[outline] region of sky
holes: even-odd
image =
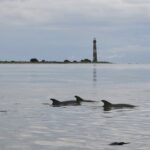
[[[74,60],[80,60],[85,58],[92,59],[92,44],[93,38],[97,38],[98,61],[110,61],[116,63],[150,63],[150,0],[0,0],[0,60],[30,60],[30,58],[36,58],[40,60],[47,60],[54,61],[52,60],[62,61],[66,59],[73,61]]]

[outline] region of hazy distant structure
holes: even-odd
[[[93,41],[93,63],[97,63],[97,49],[96,42],[96,38],[94,38]]]

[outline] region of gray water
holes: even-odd
[[[1,64],[0,67],[0,143],[0,149],[5,150],[88,150],[148,150],[150,147],[150,65],[137,65],[99,64],[95,65],[91,64],[61,64],[63,65],[51,64],[48,65],[44,64],[39,65],[37,64],[12,65]],[[52,107],[51,104],[50,98],[55,98],[61,100],[73,100],[75,95],[78,95],[86,99],[91,99],[99,102],[93,103],[85,103],[80,106]],[[113,103],[129,103],[139,106],[134,109],[122,109],[107,111],[103,110],[101,99],[105,99]],[[110,146],[109,144],[113,142],[130,142],[130,144],[119,146]]]

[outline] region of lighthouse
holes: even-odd
[[[93,63],[97,63],[97,49],[96,42],[96,38],[94,38],[93,41]]]

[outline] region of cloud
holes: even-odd
[[[140,44],[132,45],[132,43],[131,43],[127,45],[122,45],[119,47],[115,47],[111,49],[103,51],[102,54],[104,60],[107,60],[111,62],[119,62],[126,63],[124,62],[133,63],[138,62],[142,63],[146,63],[149,62],[149,57],[150,53],[149,46],[143,46]]]
[[[5,24],[14,25],[43,25],[52,27],[53,26],[61,26],[59,25],[71,27],[80,26],[91,26],[98,25],[105,26],[109,24],[109,23],[113,24],[125,24],[130,22],[137,21],[144,18],[149,18],[150,10],[150,6],[148,1],[144,1],[142,4],[136,1],[132,0],[131,1],[127,0],[100,0],[102,1],[96,0],[41,0],[0,0],[0,17],[1,23]]]
[[[131,4],[141,4],[139,5],[144,4],[144,5],[147,4],[145,5],[150,4],[150,1],[148,0],[141,0],[143,1],[139,0],[122,0],[125,2]]]
[[[0,0],[0,29],[1,33],[0,37],[1,41],[1,45],[0,50],[17,50],[16,55],[18,54],[18,51],[31,51],[38,51],[39,57],[42,49],[46,49],[49,54],[47,57],[51,54],[48,49],[55,49],[55,54],[50,56],[56,57],[63,49],[63,55],[61,52],[61,57],[72,56],[72,58],[77,57],[90,57],[92,47],[90,43],[93,37],[96,37],[98,41],[98,47],[100,50],[100,60],[101,56],[111,61],[117,60],[121,62],[123,58],[127,60],[133,53],[138,53],[135,55],[140,57],[142,52],[146,54],[149,50],[150,30],[149,32],[150,18],[150,0]],[[68,50],[68,47],[71,47],[72,51]]]

